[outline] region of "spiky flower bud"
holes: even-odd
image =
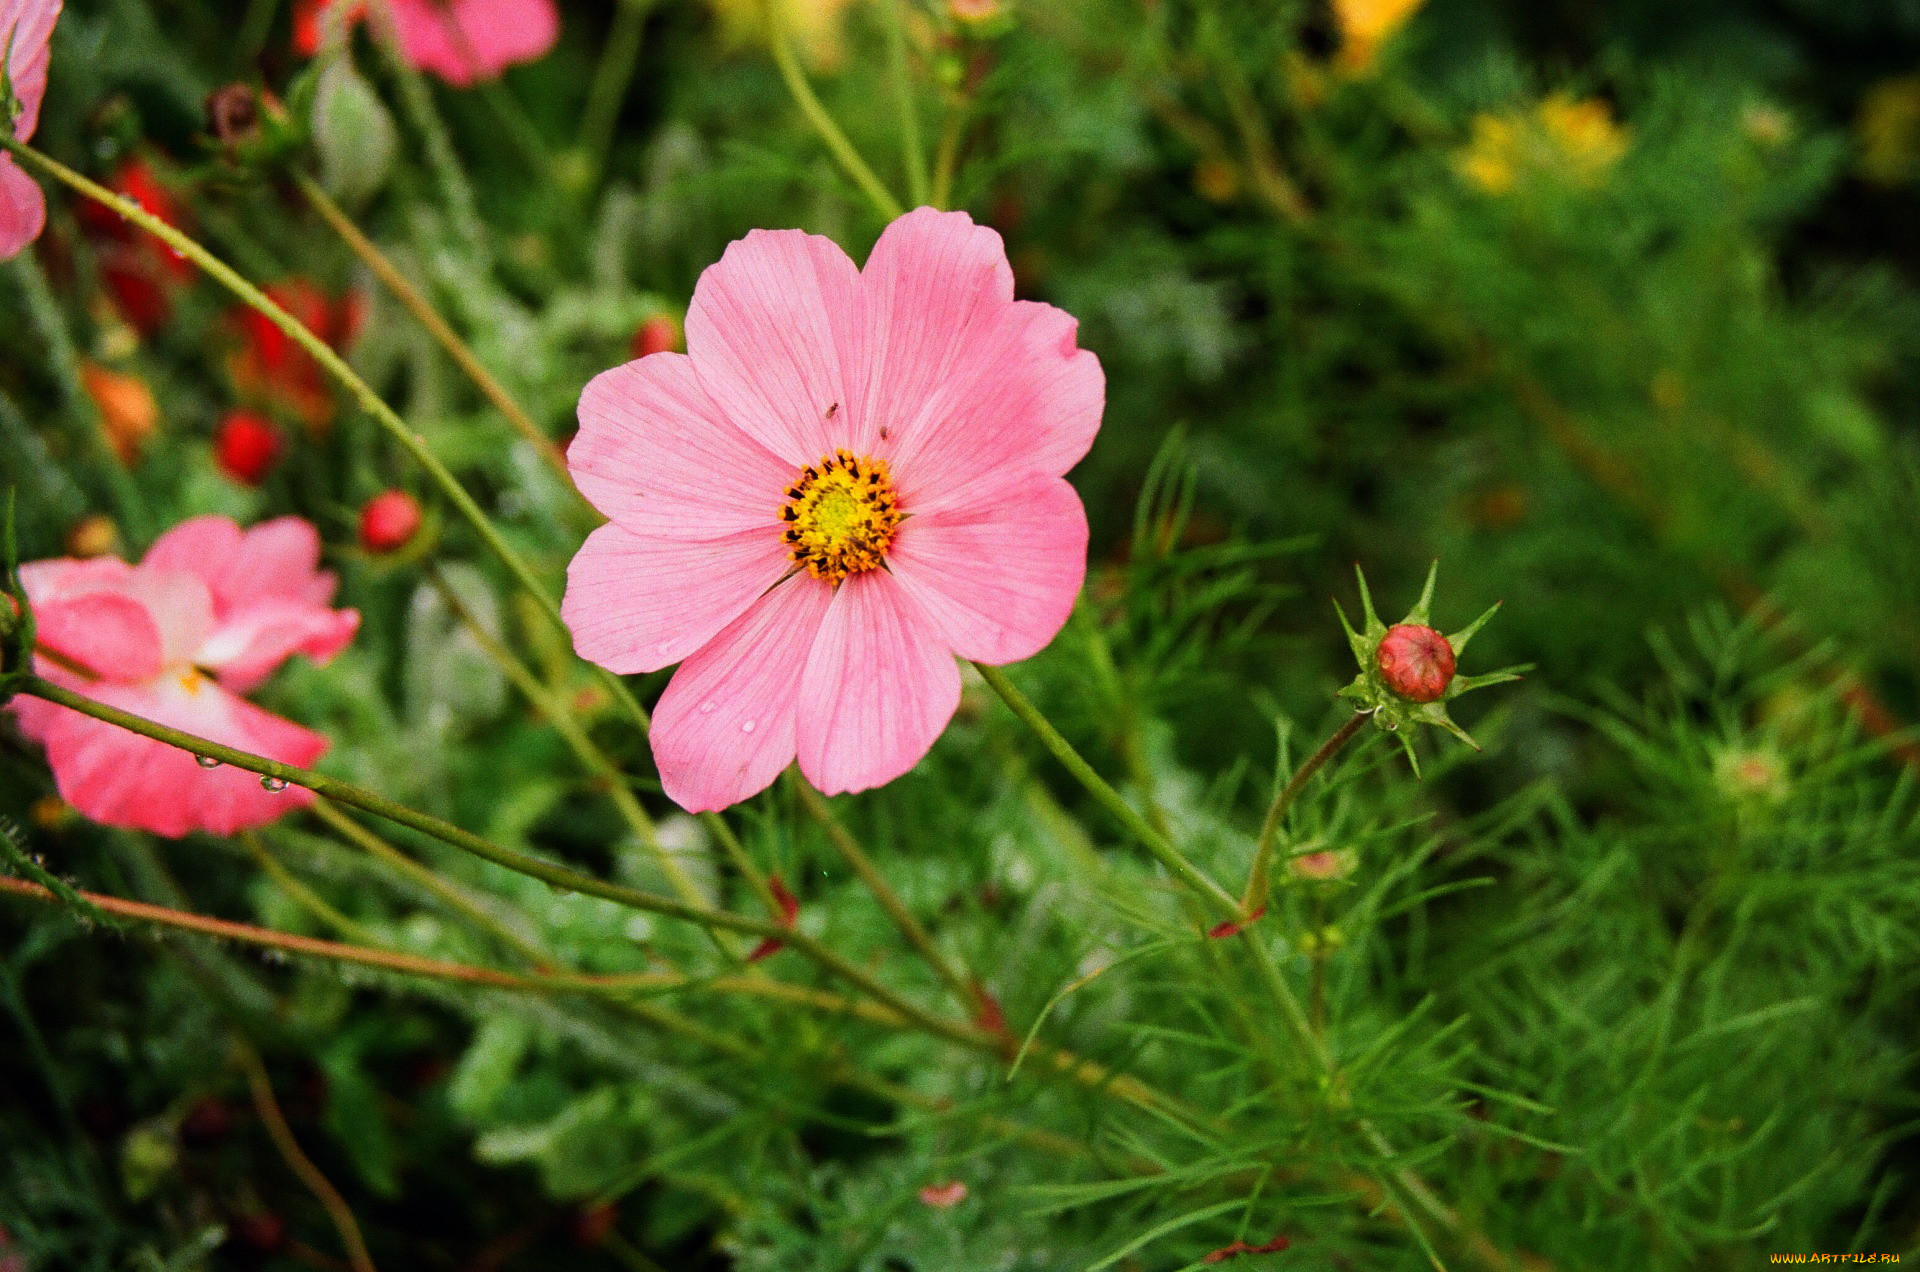
[[[1440,700],[1453,680],[1456,668],[1455,651],[1444,635],[1428,626],[1403,622],[1388,629],[1376,652],[1376,662],[1386,686],[1400,696],[1418,703],[1428,703]]]
[[[1419,765],[1410,741],[1414,726],[1425,724],[1444,729],[1477,749],[1477,744],[1449,717],[1446,704],[1461,694],[1484,686],[1518,679],[1523,668],[1509,668],[1478,676],[1456,675],[1456,661],[1474,635],[1499,608],[1496,604],[1463,630],[1447,636],[1428,624],[1437,571],[1437,561],[1428,576],[1419,601],[1401,622],[1389,627],[1377,617],[1363,572],[1358,575],[1365,625],[1357,632],[1341,610],[1340,618],[1361,671],[1352,683],[1340,691],[1379,728],[1398,736],[1417,774]]]
[[[205,102],[207,132],[221,145],[230,148],[256,143],[261,137],[261,116],[259,100],[255,89],[249,84],[236,82],[225,85],[209,94]]]

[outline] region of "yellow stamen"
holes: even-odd
[[[198,695],[205,679],[196,668],[189,667],[178,673],[178,682],[189,695]]]
[[[843,449],[802,470],[798,480],[786,493],[789,501],[781,512],[793,561],[817,578],[836,585],[848,576],[879,568],[903,517],[885,460],[854,456]]]

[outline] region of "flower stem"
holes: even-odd
[[[1019,719],[1032,730],[1051,754],[1144,846],[1197,895],[1225,915],[1238,917],[1243,913],[1233,896],[1203,873],[1104,780],[1042,714],[997,667],[976,663],[976,669]]]
[[[552,965],[551,957],[496,916],[463,890],[359,824],[324,797],[317,797],[310,810],[343,838],[440,899],[445,904],[512,950],[536,970],[547,971]]]
[[[444,123],[434,105],[431,90],[421,74],[400,51],[396,28],[387,0],[376,0],[374,11],[379,38],[375,40],[398,83],[402,106],[423,145],[429,168],[433,173],[460,239],[482,260],[490,260],[472,186],[460,166]]]
[[[255,1107],[276,1148],[288,1166],[322,1205],[340,1236],[353,1272],[376,1272],[359,1227],[350,1209],[335,1187],[304,1153],[292,1133],[274,1096],[264,1064],[252,1045],[237,1037],[234,1041],[235,1052],[245,1073]]]
[[[940,1037],[974,1046],[998,1040],[994,1033],[937,1016],[886,987],[871,974],[809,934],[778,924],[605,881],[494,843],[467,830],[338,779],[233,748],[111,707],[32,675],[19,686],[23,692],[199,755],[312,791],[426,834],[502,867],[545,882],[557,890],[596,896],[633,909],[762,938],[777,938],[911,1022]]]
[[[929,197],[928,178],[917,109],[913,98],[902,0],[887,0],[887,17],[890,67],[899,116],[900,139],[910,202],[917,206],[925,204]]]
[[[1264,901],[1269,887],[1271,860],[1279,829],[1287,812],[1313,775],[1356,735],[1371,713],[1359,712],[1352,716],[1321,745],[1317,751],[1304,762],[1270,804],[1259,833],[1253,865],[1241,906],[1249,912]]]
[[[480,648],[543,718],[555,729],[578,760],[605,786],[608,796],[641,843],[649,850],[681,899],[700,906],[706,899],[661,843],[654,822],[633,793],[623,772],[593,741],[570,707],[485,628],[431,560],[423,563],[423,571],[452,615],[461,623]],[[734,952],[722,941],[722,952],[731,956]]]
[[[566,479],[566,467],[557,447],[499,381],[481,364],[476,355],[425,297],[306,172],[295,170],[292,175],[296,186],[313,209],[428,332],[483,395],[553,469]]]
[[[866,885],[895,924],[964,1008],[978,1016],[984,1006],[977,982],[962,974],[942,953],[931,937],[852,836],[834,816],[825,799],[802,779],[791,783],[804,809],[822,828],[835,849]]]
[[[777,0],[768,0],[765,6],[770,46],[777,66],[794,100],[843,170],[865,194],[884,220],[892,220],[903,214],[903,208],[876,176],[826,110],[809,84],[788,40],[778,10]]]
[[[237,837],[267,876],[298,905],[349,939],[367,946],[377,946],[380,942],[377,935],[336,908],[295,875],[272,854],[256,832],[246,831]]]
[[[586,160],[585,189],[590,190],[599,182],[608,160],[617,118],[637,65],[645,22],[654,0],[618,0],[609,35],[596,68],[582,116],[578,145]]]

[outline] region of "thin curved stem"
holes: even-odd
[[[582,118],[578,143],[586,161],[585,189],[591,190],[598,183],[606,167],[619,110],[632,79],[640,51],[646,18],[655,0],[618,0],[611,28],[592,80]]]
[[[978,1017],[984,1013],[985,1003],[978,982],[961,972],[943,953],[858,843],[834,816],[825,799],[802,779],[792,782],[802,807],[821,827],[842,858],[862,880],[904,936],[963,1007]]]
[[[826,110],[808,82],[787,38],[776,3],[768,2],[765,7],[770,46],[778,69],[792,97],[845,173],[860,188],[883,218],[891,220],[902,215],[904,209],[873,172]]]
[[[998,667],[976,663],[977,670],[1019,719],[1032,730],[1051,754],[1078,780],[1099,803],[1197,896],[1225,915],[1238,918],[1243,913],[1234,897],[1200,870],[1102,778]]]
[[[359,824],[322,796],[316,798],[310,810],[344,839],[434,895],[450,908],[489,934],[538,971],[548,971],[553,964],[550,956],[487,910],[463,890]]]
[[[243,1039],[234,1040],[236,1054],[245,1073],[255,1107],[276,1148],[288,1166],[322,1205],[340,1236],[353,1272],[376,1272],[357,1222],[340,1193],[304,1153],[292,1133],[274,1096],[264,1064],[255,1049]]]
[[[510,870],[542,881],[561,891],[596,896],[638,910],[762,938],[776,938],[930,1033],[972,1046],[999,1036],[965,1023],[939,1017],[889,989],[874,976],[810,935],[770,920],[760,920],[703,905],[687,903],[599,879],[496,844],[458,826],[340,780],[211,741],[114,708],[37,677],[28,677],[18,690],[165,743],[288,784],[294,784],[416,830]]]
[[[330,196],[306,173],[295,169],[292,174],[295,185],[313,209],[428,332],[495,409],[535,448],[537,454],[572,486],[558,448],[455,331],[396,265],[362,232]]]
[[[1272,854],[1283,819],[1310,779],[1341,749],[1356,735],[1370,716],[1371,712],[1359,712],[1352,716],[1305,761],[1271,803],[1262,823],[1247,887],[1241,903],[1242,908],[1250,912],[1265,900],[1270,876]]]
[[[909,65],[905,22],[902,8],[904,0],[887,0],[889,58],[899,119],[901,149],[910,200],[916,206],[924,204],[929,200],[929,183],[920,131],[920,122],[913,96],[913,86]]]
[[[380,940],[372,931],[345,914],[328,902],[278,860],[262,841],[257,832],[247,831],[238,836],[242,844],[267,876],[298,905],[343,935],[363,945],[377,946]]]

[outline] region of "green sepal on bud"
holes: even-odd
[[[1518,680],[1531,665],[1514,666],[1476,676],[1456,674],[1453,662],[1501,606],[1497,603],[1460,631],[1443,636],[1428,625],[1438,567],[1437,560],[1431,567],[1419,600],[1401,622],[1388,626],[1377,616],[1364,573],[1355,565],[1363,609],[1363,626],[1357,632],[1336,599],[1335,606],[1360,669],[1357,677],[1337,694],[1354,702],[1358,711],[1370,715],[1375,726],[1398,737],[1417,776],[1420,768],[1411,740],[1415,728],[1422,724],[1441,728],[1477,750],[1480,746],[1448,715],[1447,704],[1462,694],[1494,684]],[[1402,666],[1403,661],[1429,652],[1435,656],[1416,668]],[[1444,640],[1444,650],[1434,645]]]

